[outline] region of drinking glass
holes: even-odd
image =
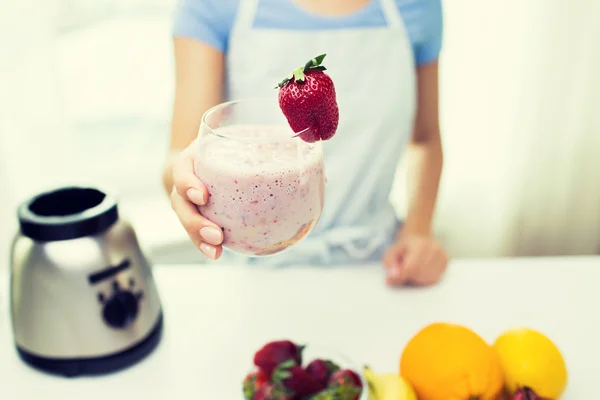
[[[303,141],[299,136],[306,131],[294,133],[275,99],[254,99],[228,102],[213,107],[203,115],[198,137],[194,167],[195,173],[208,189],[209,195],[207,203],[199,208],[201,214],[221,227],[224,235],[223,245],[226,250],[252,257],[262,257],[277,254],[296,244],[308,235],[319,219],[324,205],[324,166],[322,146],[320,142],[310,143]]]

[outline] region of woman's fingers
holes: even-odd
[[[179,192],[174,188],[171,197],[171,203],[172,207],[189,236],[196,247],[209,258],[215,260],[221,256],[222,250],[223,233],[220,227],[215,224],[201,215],[194,204],[181,196]]]
[[[209,259],[218,259],[222,253],[223,232],[220,227],[202,216],[197,207],[205,204],[208,200],[208,191],[205,185],[196,177],[194,170],[194,160],[195,140],[177,158],[173,163],[172,172],[174,186],[171,195],[171,203],[172,207],[195,246],[203,252]]]
[[[405,283],[407,279],[407,272],[404,266],[403,261],[407,248],[403,243],[396,243],[386,251],[383,260],[384,265],[386,268],[386,280],[389,285],[400,285]]]
[[[174,187],[177,192],[182,198],[191,202],[197,205],[205,205],[208,199],[208,191],[206,187],[197,177],[194,172],[194,163],[193,152],[186,150],[175,162],[172,169],[173,177]]]

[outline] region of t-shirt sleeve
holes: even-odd
[[[231,0],[178,0],[175,10],[172,31],[173,37],[184,37],[198,40],[211,46],[223,53],[227,51],[227,45],[229,36],[237,8],[237,3]]]
[[[422,15],[422,25],[421,27],[423,34],[418,43],[416,43],[414,48],[415,52],[415,57],[417,65],[427,64],[438,59],[442,47],[443,27],[443,20],[441,0],[423,0],[425,4]]]

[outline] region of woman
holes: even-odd
[[[324,144],[328,180],[325,206],[319,223],[309,237],[286,252],[260,261],[280,265],[296,263],[315,264],[347,264],[383,259],[390,285],[408,284],[429,285],[440,279],[447,265],[447,255],[432,235],[431,226],[442,167],[442,152],[438,119],[438,57],[441,46],[442,18],[440,0],[182,0],[176,11],[174,38],[176,69],[176,86],[170,149],[172,153],[163,176],[174,210],[196,246],[210,259],[221,258],[223,234],[218,226],[200,215],[195,205],[202,205],[208,197],[207,189],[193,173],[194,141],[204,111],[225,100],[274,95],[273,86],[295,68],[318,54],[327,53],[326,67],[335,84],[340,112],[340,121],[336,137]],[[406,219],[400,224],[388,199],[398,162],[406,149],[411,152],[409,201]]]

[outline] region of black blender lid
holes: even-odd
[[[71,186],[57,189],[39,194],[21,204],[17,212],[21,231],[23,235],[37,241],[54,241],[75,239],[102,233],[112,226],[118,219],[118,212],[116,199],[100,189],[89,187]]]

